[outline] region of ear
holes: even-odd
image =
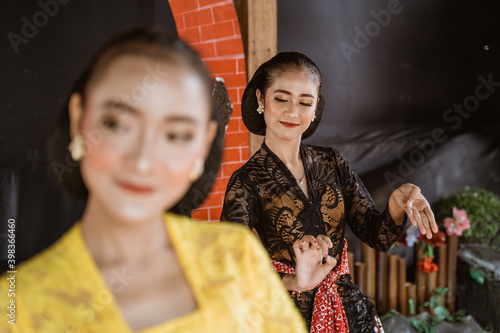
[[[83,112],[82,99],[81,94],[77,93],[73,93],[70,97],[68,106],[70,122],[70,135],[72,139],[81,132],[80,125],[81,120]]]
[[[264,97],[261,91],[259,90],[261,89],[256,89],[256,95],[258,102],[259,105],[264,105]]]

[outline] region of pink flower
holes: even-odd
[[[447,217],[444,220],[444,225],[447,231],[447,235],[456,235],[461,236],[464,231],[470,228],[470,221],[467,216],[466,210],[460,210],[453,206],[453,218]]]

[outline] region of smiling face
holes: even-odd
[[[314,112],[316,110],[318,101],[318,90],[319,84],[306,71],[290,70],[281,73],[277,75],[263,96],[260,90],[256,91],[259,105],[264,105],[265,109],[264,114],[264,118],[266,125],[266,139],[296,140],[300,139],[311,123]]]
[[[131,221],[154,219],[159,217],[181,199],[191,185],[190,174],[199,158],[205,159],[217,130],[217,122],[210,120],[211,112],[210,96],[200,77],[194,71],[184,66],[137,55],[127,55],[112,60],[98,80],[89,86],[83,106],[80,95],[74,94],[70,101],[71,135],[83,134],[85,145],[85,153],[80,165],[83,180],[89,192],[87,204],[113,219]],[[93,133],[94,140],[85,140],[89,133]]]

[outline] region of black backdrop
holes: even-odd
[[[278,23],[278,51],[295,50],[309,55],[323,71],[326,106],[322,122],[317,133],[307,140],[314,144],[334,146],[344,152],[373,194],[379,205],[384,205],[392,189],[402,182],[416,182],[433,203],[467,185],[484,187],[500,194],[498,150],[499,146],[500,74],[500,45],[498,37],[500,22],[496,17],[500,10],[500,3],[492,0],[478,2],[464,1],[409,0],[341,1],[309,1],[306,6],[301,0],[279,0]],[[483,100],[475,99],[476,87],[481,83],[479,76],[496,81],[495,91]],[[465,99],[471,112],[464,108],[464,116],[454,112],[454,104],[463,104]],[[479,92],[486,94],[487,90],[481,88]],[[438,140],[432,139],[432,130]]]
[[[460,117],[462,124],[444,119],[448,109],[474,95],[479,76],[500,81],[498,22],[495,18],[500,6],[496,1],[402,0],[396,7],[397,1],[323,0],[278,0],[279,50],[295,50],[309,55],[323,70],[327,103],[322,123],[308,142],[315,144],[334,146],[344,152],[369,189],[379,206],[384,205],[393,187],[405,181],[417,183],[432,202],[459,190],[466,185],[481,186],[500,194],[498,116],[500,101],[500,91],[492,92],[468,118]],[[8,38],[9,31],[21,36],[24,16],[30,21],[42,9],[37,1],[13,1],[0,3],[1,58],[0,121],[0,245],[1,259],[6,259],[6,220],[13,217],[17,222],[17,260],[23,260],[50,244],[79,217],[83,206],[63,194],[49,179],[49,171],[45,157],[45,143],[52,125],[65,101],[71,83],[82,70],[99,45],[120,31],[137,25],[156,24],[175,29],[167,0],[107,1],[72,1],[58,5],[60,10],[15,52]],[[384,21],[381,11],[389,8],[395,13],[378,26],[373,13]],[[370,42],[360,40],[354,27],[364,31],[368,23]],[[343,54],[343,49],[358,47],[348,58]],[[431,132],[441,128],[444,132],[433,141]]]

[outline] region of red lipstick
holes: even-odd
[[[118,182],[118,185],[122,188],[129,192],[131,192],[137,194],[148,194],[153,193],[154,189],[152,187],[136,185],[134,184],[122,182]]]
[[[299,126],[299,124],[292,123],[280,121],[280,123],[284,126],[288,128],[294,128]]]

